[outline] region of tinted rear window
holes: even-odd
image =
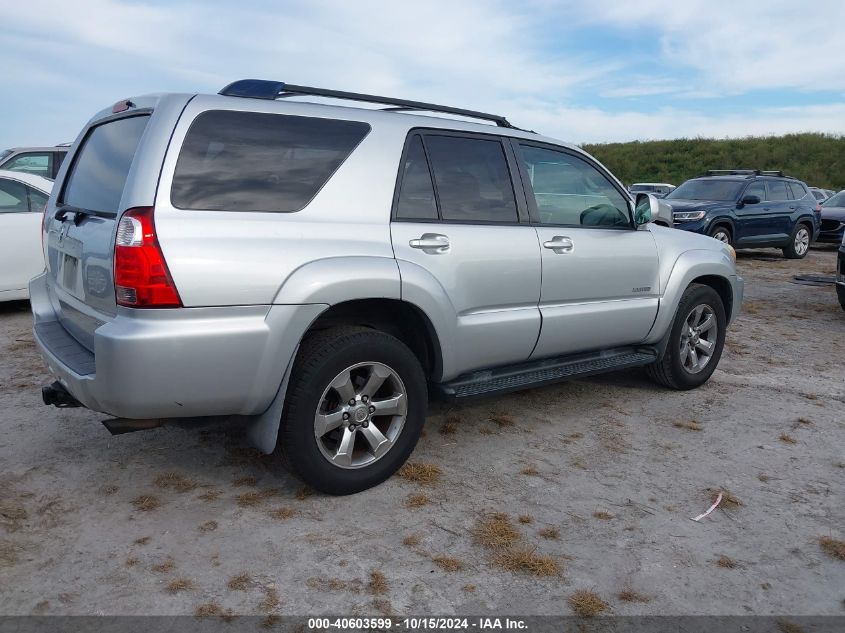
[[[113,213],[120,212],[119,205],[130,167],[142,135],[149,119],[148,115],[120,119],[94,127],[89,131],[75,158],[63,191],[62,203],[85,210]]]
[[[711,180],[705,179],[694,179],[685,182],[666,196],[667,199],[685,199],[707,201],[735,201],[738,197],[740,191],[744,185],[743,181],[724,180],[718,179]]]
[[[227,211],[294,212],[306,206],[367,134],[371,126],[361,122],[272,114],[225,111],[210,111],[199,115],[191,125],[177,162],[171,192],[171,202],[176,208]]]

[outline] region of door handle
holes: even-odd
[[[552,239],[543,243],[544,248],[550,249],[559,254],[572,252],[574,249],[574,244],[570,237],[564,236],[554,236]]]
[[[425,233],[420,238],[410,240],[409,244],[411,248],[420,249],[429,254],[438,254],[448,252],[450,248],[450,243],[448,237],[442,234],[430,233]]]

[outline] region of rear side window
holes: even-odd
[[[402,219],[437,219],[438,215],[433,186],[431,176],[420,135],[415,135],[412,139],[403,165],[396,217]]]
[[[802,184],[797,182],[788,182],[787,185],[790,190],[792,194],[792,198],[796,200],[803,198],[807,194],[806,190]]]
[[[2,169],[37,175],[47,178],[52,178],[51,151],[44,153],[26,153],[17,155],[2,166]]]
[[[785,181],[777,180],[768,182],[771,200],[777,201],[786,200],[790,197],[787,192],[787,185]]]
[[[65,185],[62,198],[62,203],[85,210],[116,214],[120,211],[119,205],[131,164],[143,133],[149,119],[148,115],[118,119],[95,127],[90,130],[77,153]]]
[[[219,211],[296,212],[306,206],[368,133],[371,126],[361,122],[261,113],[226,111],[209,111],[199,115],[192,123],[182,147],[175,170],[171,191],[171,202],[176,208]]]
[[[426,135],[425,140],[443,220],[470,222],[517,222],[518,218],[514,192],[504,150],[500,141],[466,137]]]
[[[15,181],[4,179],[0,179],[0,214],[5,213],[14,213],[29,212],[29,207],[27,189],[23,184]]]

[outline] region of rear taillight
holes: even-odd
[[[140,207],[127,210],[119,222],[115,244],[114,268],[116,304],[123,306],[141,308],[170,308],[182,306],[176,287],[171,277],[155,233],[152,207]]]

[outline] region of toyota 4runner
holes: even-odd
[[[422,429],[430,394],[456,400],[501,393],[621,368],[643,366],[661,385],[686,390],[707,382],[720,360],[727,327],[740,309],[743,288],[731,246],[703,236],[648,224],[657,199],[643,195],[634,206],[621,183],[594,159],[576,147],[518,129],[499,116],[425,103],[246,79],[232,84],[216,95],[164,94],[126,99],[95,115],[72,144],[45,211],[43,229],[47,271],[30,283],[35,339],[56,381],[42,390],[46,404],[86,407],[113,416],[112,424],[151,426],[170,418],[237,416],[251,441],[267,454],[276,449],[297,475],[317,489],[338,495],[359,491],[389,478],[411,454]],[[363,108],[313,103],[314,97],[368,102]]]

